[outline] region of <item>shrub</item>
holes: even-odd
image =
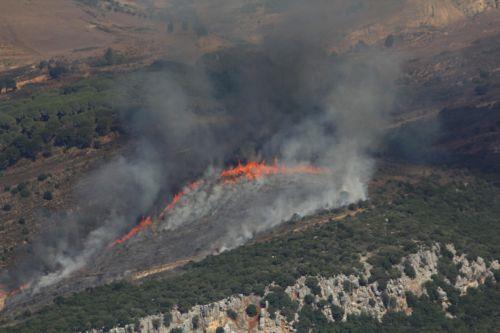
[[[389,48],[393,46],[395,41],[394,35],[391,34],[387,36],[384,42],[384,45]]]
[[[29,197],[30,193],[28,189],[26,188],[22,188],[24,189],[20,190],[20,192],[19,192],[21,197],[25,198]]]
[[[409,278],[414,279],[416,276],[416,272],[413,267],[410,263],[409,261],[405,261],[404,266],[404,272]]]
[[[315,301],[315,297],[311,294],[307,294],[304,298],[304,303],[310,305],[314,303]]]
[[[152,320],[152,325],[154,330],[159,330],[160,326],[161,326],[161,322],[160,319],[156,318]]]
[[[230,309],[228,311],[227,309],[227,314],[230,319],[235,320],[237,319],[238,315],[234,310]]]
[[[214,332],[219,333],[224,333],[225,331],[223,327],[217,327],[216,331]]]
[[[165,327],[169,327],[171,323],[172,319],[172,314],[169,312],[168,312],[163,315],[163,323]]]
[[[51,192],[50,191],[46,191],[45,193],[44,191],[43,198],[44,199],[48,201],[52,200],[53,198],[53,196]]]
[[[389,270],[388,274],[390,279],[397,279],[401,277],[401,272],[397,267],[393,267]]]
[[[482,84],[484,85],[479,85],[475,87],[474,92],[477,94],[475,95],[481,96],[486,95],[488,93],[489,89],[490,88],[488,84]]]
[[[251,304],[247,306],[246,310],[245,310],[247,315],[250,317],[255,317],[257,315],[258,311],[257,307],[253,304]]]
[[[322,309],[327,307],[329,304],[327,300],[320,300],[317,304],[318,308]]]
[[[455,283],[459,274],[458,268],[452,260],[445,256],[444,256],[439,260],[438,265],[438,269],[439,273],[446,277],[450,280],[452,284],[456,284]]]
[[[68,71],[67,67],[61,64],[49,69],[49,75],[52,79],[56,79],[60,78],[63,74],[67,73]]]
[[[310,288],[314,295],[321,295],[321,288],[319,287],[317,279],[313,277],[308,277],[305,282],[305,285],[309,288]]]
[[[343,283],[343,287],[345,291],[349,293],[352,292],[353,286],[353,285],[350,280],[344,280]]]
[[[332,304],[331,307],[332,316],[335,321],[341,321],[344,315],[344,310],[340,307],[334,304]]]
[[[192,326],[194,330],[197,330],[199,327],[199,316],[194,316],[192,319]]]

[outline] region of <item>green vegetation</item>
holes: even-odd
[[[43,199],[49,201],[53,199],[53,197],[52,192],[48,191],[45,191],[43,195]]]
[[[169,326],[170,326],[172,319],[172,314],[170,312],[166,312],[165,314],[164,312],[163,318],[163,322],[164,326],[168,327]]]
[[[40,182],[41,182],[45,181],[48,177],[49,176],[45,174],[41,174],[37,176],[37,180]]]
[[[134,16],[146,17],[147,15],[139,11],[137,8],[116,0],[76,0],[76,1],[91,7],[96,7],[101,8],[105,10],[114,12],[118,12]]]
[[[305,282],[306,285],[311,291],[314,295],[321,295],[321,288],[319,287],[317,279],[314,277],[308,277]]]
[[[344,315],[344,312],[342,308],[334,304],[332,304],[331,307],[332,316],[333,318],[336,322],[341,321]]]
[[[174,333],[183,333],[183,329],[181,328],[174,328],[169,332]]]
[[[258,310],[256,306],[253,304],[249,304],[251,305],[248,305],[245,311],[248,316],[250,317],[254,317],[258,314]]]
[[[238,316],[237,312],[233,311],[235,310],[229,309],[227,312],[228,317],[233,320],[236,320]]]
[[[192,318],[192,326],[194,330],[195,328],[195,330],[199,328],[199,316],[196,316]]]
[[[457,299],[454,305],[456,318],[452,319],[446,318],[445,314],[440,306],[425,296],[418,298],[411,294],[407,294],[407,301],[414,311],[410,317],[401,313],[389,312],[383,319],[382,324],[372,318],[365,316],[350,316],[347,321],[335,324],[329,323],[320,327],[315,332],[321,331],[334,332],[428,332],[495,332],[499,322],[498,315],[500,291],[500,284],[498,283],[493,286],[482,286],[477,289],[473,289],[465,296]]]
[[[295,314],[299,306],[297,302],[292,301],[289,296],[285,293],[283,288],[275,287],[270,292],[263,300],[264,305],[267,302],[269,306],[269,313],[273,316],[278,311],[290,321],[294,318],[294,314]]]
[[[14,164],[21,158],[35,159],[40,154],[50,155],[50,151],[53,146],[86,148],[91,146],[94,138],[105,135],[118,129],[118,118],[109,101],[113,91],[111,78],[100,78],[86,79],[67,87],[36,93],[30,97],[1,102],[0,107],[0,169]]]
[[[160,279],[148,280],[139,285],[120,282],[84,291],[65,298],[59,298],[56,303],[31,316],[18,326],[6,328],[0,332],[19,333],[84,331],[93,327],[107,328],[131,323],[144,315],[168,312],[175,303],[183,313],[196,304],[207,304],[235,294],[262,293],[263,287],[274,281],[279,287],[266,297],[272,307],[286,316],[297,306],[283,295],[282,288],[292,285],[299,276],[331,276],[341,273],[359,273],[363,269],[359,261],[360,255],[372,254],[374,280],[382,284],[390,277],[392,265],[400,263],[402,258],[417,250],[418,246],[452,242],[460,253],[466,253],[472,257],[480,256],[490,261],[500,257],[500,233],[498,219],[500,215],[500,188],[482,180],[471,180],[443,185],[435,176],[416,184],[391,181],[375,194],[373,204],[355,217],[328,223],[297,234],[286,234],[265,243],[251,244],[217,256],[211,256],[200,262],[189,264],[180,274]],[[382,325],[368,317],[350,317],[346,323],[328,323],[316,307],[330,306],[336,318],[343,317],[342,309],[323,303],[316,305],[314,300],[299,312],[301,320],[296,329],[304,331],[307,326],[317,332],[413,332],[417,331],[442,332],[494,331],[499,324],[498,313],[500,298],[499,284],[490,283],[463,297],[451,294],[452,308],[458,319],[448,319],[433,299],[424,297],[419,299],[409,294],[409,302],[414,309],[413,315],[408,317],[398,313],[389,313]],[[450,267],[445,255],[439,266],[440,274],[429,285],[429,290],[441,285],[445,277],[454,277],[454,268]],[[314,279],[307,282],[314,289]],[[384,301],[390,305],[392,301],[388,298]]]
[[[0,76],[0,93],[2,90],[11,91],[16,90],[17,86],[15,79],[11,78],[1,78]]]
[[[408,277],[412,278],[412,279],[416,277],[416,273],[414,269],[408,261],[407,260],[404,264],[404,272]]]
[[[121,54],[117,52],[111,48],[108,48],[103,55],[102,58],[96,59],[94,63],[92,64],[95,66],[108,66],[119,65],[125,63],[127,59]]]

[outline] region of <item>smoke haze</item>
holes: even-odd
[[[329,43],[347,18],[334,16],[339,7],[345,7],[345,1],[314,1],[304,4],[295,2],[289,9],[289,13],[260,44],[244,44],[203,56],[196,66],[179,70],[143,71],[120,83],[123,92],[116,102],[123,111],[123,121],[128,129],[131,143],[124,153],[86,177],[77,188],[76,196],[82,204],[77,211],[51,217],[53,227],[33,244],[30,256],[13,271],[4,274],[3,280],[13,285],[35,279],[39,288],[61,280],[81,268],[111,241],[131,228],[140,217],[159,210],[171,195],[188,182],[199,178],[208,179],[217,171],[240,160],[259,159],[270,161],[275,158],[287,165],[306,163],[331,169],[333,173],[316,179],[311,176],[278,177],[269,181],[275,189],[260,200],[254,193],[265,193],[268,183],[264,180],[242,184],[237,195],[218,185],[202,187],[193,193],[188,206],[181,207],[160,224],[164,233],[172,233],[184,223],[195,221],[216,212],[230,221],[219,230],[221,247],[225,249],[241,245],[255,234],[289,219],[295,214],[306,215],[326,207],[333,207],[367,198],[367,185],[375,166],[371,156],[383,134],[391,110],[394,94],[393,84],[398,74],[398,61],[377,50],[347,58],[329,53]]]

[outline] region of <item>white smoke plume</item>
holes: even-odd
[[[218,237],[221,249],[230,249],[242,244],[255,235],[289,219],[295,214],[308,215],[322,208],[333,207],[367,198],[367,186],[374,169],[374,161],[371,156],[383,134],[391,110],[394,93],[393,85],[399,70],[397,60],[378,50],[350,57],[341,57],[329,54],[328,43],[336,32],[336,16],[323,20],[324,13],[334,14],[337,7],[346,1],[317,1],[305,4],[295,3],[290,10],[289,20],[283,20],[260,45],[244,45],[204,56],[194,68],[188,68],[180,79],[170,71],[137,73],[121,84],[124,96],[120,106],[140,105],[124,112],[124,121],[127,125],[132,143],[122,154],[84,179],[76,191],[83,205],[78,212],[55,218],[62,227],[58,233],[44,234],[34,246],[35,254],[3,278],[19,281],[34,277],[38,289],[60,281],[83,267],[111,241],[134,225],[138,217],[149,214],[162,206],[167,198],[188,182],[201,178],[210,180],[211,174],[240,159],[279,159],[283,164],[294,165],[304,162],[333,170],[331,175],[278,176],[228,187],[212,182],[189,194],[189,205],[177,207],[159,226],[165,232],[173,232],[181,226],[194,222],[222,220]],[[212,109],[200,110],[199,105],[205,103],[216,106]]]

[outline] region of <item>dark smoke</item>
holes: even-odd
[[[167,197],[188,181],[197,179],[209,168],[217,169],[240,160],[253,159],[271,160],[276,157],[289,164],[305,162],[334,169],[334,174],[325,186],[288,190],[263,207],[249,207],[248,212],[261,220],[258,225],[238,225],[222,235],[229,247],[233,247],[248,239],[255,231],[262,230],[289,218],[295,213],[308,214],[321,207],[338,205],[341,191],[347,203],[366,198],[366,186],[374,169],[370,154],[377,146],[388,120],[393,98],[393,83],[398,73],[398,61],[376,50],[350,57],[338,56],[329,51],[330,44],[342,31],[357,10],[345,5],[347,1],[293,2],[287,9],[287,18],[278,23],[260,44],[244,44],[203,56],[194,67],[178,65],[166,62],[155,68],[136,73],[120,84],[123,94],[118,100],[131,143],[124,153],[88,176],[77,188],[77,196],[82,204],[78,211],[50,217],[52,227],[33,244],[28,257],[18,268],[5,274],[1,281],[13,285],[34,279],[38,288],[56,282],[79,269],[113,239],[134,225],[139,217],[157,210]],[[288,198],[304,198],[301,207],[289,207]]]

